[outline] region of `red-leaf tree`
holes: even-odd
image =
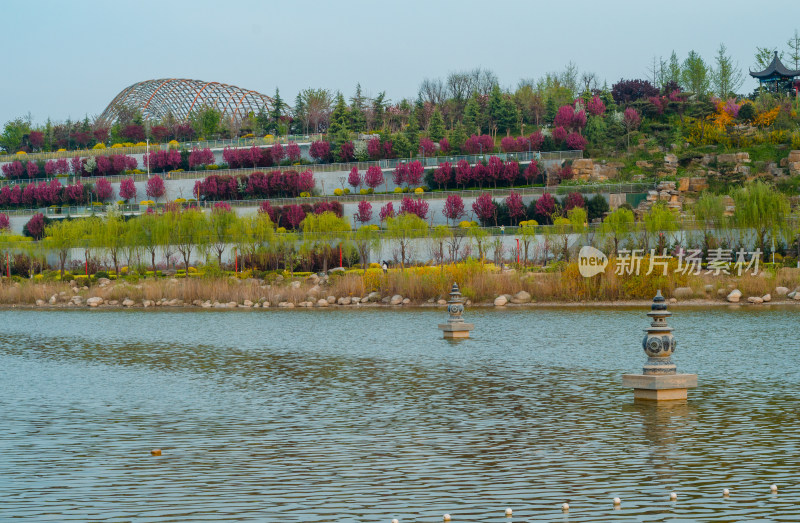
[[[553,129],[552,133],[552,137],[554,141],[558,144],[564,142],[568,134],[566,129],[562,126],[558,126]]]
[[[544,193],[540,198],[536,200],[535,207],[535,212],[540,219],[539,223],[551,223],[552,217],[556,210],[556,203],[554,197],[549,193]]]
[[[529,165],[525,169],[523,174],[528,185],[535,183],[535,180],[538,179],[541,174],[541,171],[538,162],[532,160]]]
[[[573,150],[585,150],[587,144],[587,140],[580,134],[576,132],[571,132],[566,138],[565,142],[568,149]]]
[[[490,194],[485,193],[481,195],[473,202],[472,207],[476,217],[485,225],[494,220],[496,226],[497,209],[496,205],[492,199]]]
[[[564,105],[566,106],[562,106],[558,109],[554,119],[554,126],[558,127],[571,128],[575,111],[573,107],[568,105]]]
[[[536,151],[540,150],[544,142],[544,136],[541,131],[537,131],[529,135],[528,139],[530,142],[530,146],[531,150]]]
[[[386,221],[389,217],[395,217],[396,214],[392,202],[389,202],[381,208],[379,213],[379,217],[382,222]]]
[[[141,142],[145,140],[145,133],[144,128],[140,125],[134,124],[130,124],[123,129],[120,134],[125,138],[126,138],[133,142]]]
[[[423,199],[417,199],[415,200],[409,197],[404,197],[401,202],[400,214],[405,213],[415,214],[422,219],[426,219],[429,208],[429,204]]]
[[[8,214],[2,213],[0,213],[0,231],[9,230],[10,228],[10,220]]]
[[[380,138],[374,137],[368,141],[367,146],[367,152],[370,159],[376,160],[381,158],[383,151],[381,143]]]
[[[108,200],[112,197],[113,193],[113,189],[110,183],[104,178],[100,178],[95,181],[93,192],[95,197],[98,201],[103,202]]]
[[[600,98],[601,97],[594,95],[592,99],[588,102],[587,107],[588,112],[593,116],[602,116],[606,110],[606,106]]]
[[[35,162],[31,161],[28,161],[26,168],[28,178],[36,178],[39,174],[39,170],[38,166]]]
[[[280,164],[286,156],[286,152],[284,148],[280,143],[276,143],[276,144],[272,146],[270,150],[271,154],[271,158],[276,165],[280,165]]]
[[[45,228],[45,219],[43,214],[39,213],[35,213],[32,217],[27,223],[24,227],[24,229],[30,237],[31,237],[35,240],[39,240],[43,237]]]
[[[366,185],[374,190],[376,188],[380,185],[384,183],[384,179],[383,172],[380,167],[373,165],[368,168],[364,177],[364,182]]]
[[[450,162],[444,162],[435,169],[434,174],[434,181],[436,182],[440,189],[447,186],[452,179],[452,168]]]
[[[488,181],[493,182],[495,188],[497,186],[497,181],[500,180],[503,172],[503,161],[495,156],[490,157],[486,167],[487,171],[487,175]]]
[[[287,157],[291,163],[298,162],[301,158],[301,151],[300,147],[297,143],[293,142],[288,142],[286,149],[286,153]]]
[[[457,164],[456,169],[455,180],[458,185],[465,187],[470,184],[473,180],[473,170],[468,161],[464,160],[460,160]]]
[[[514,161],[506,161],[503,165],[503,169],[501,175],[503,181],[510,186],[512,186],[520,174],[520,168],[518,162]]]
[[[28,140],[31,146],[35,149],[41,149],[44,144],[44,134],[39,131],[31,131],[28,136]]]
[[[170,132],[168,128],[164,126],[157,125],[152,127],[150,131],[151,135],[156,142],[162,142],[166,141],[170,134]]]
[[[357,188],[361,186],[363,182],[362,178],[358,171],[357,167],[353,167],[350,172],[348,176],[348,184],[352,186],[353,188]]]
[[[289,205],[283,207],[283,217],[285,217],[287,225],[292,229],[298,228],[300,224],[306,216],[306,214],[301,205]]]
[[[436,151],[435,145],[433,141],[426,137],[424,137],[419,140],[419,153],[420,155],[429,157],[434,155]]]
[[[420,161],[413,161],[408,164],[408,172],[406,178],[406,182],[409,187],[416,186],[420,186],[424,169]]]
[[[341,144],[339,151],[339,158],[341,162],[352,162],[355,158],[355,149],[354,145],[352,141],[348,141]]]
[[[568,211],[576,207],[586,208],[586,203],[584,197],[580,193],[576,192],[572,192],[567,195],[565,203],[565,210]]]
[[[575,112],[572,119],[571,127],[574,131],[581,132],[586,125],[587,121],[586,113],[583,109]]]
[[[208,148],[201,149],[197,148],[193,148],[190,153],[188,161],[190,168],[214,164],[215,158],[212,151]]]
[[[470,154],[478,154],[491,153],[494,148],[494,142],[490,135],[482,135],[478,136],[473,134],[466,141],[463,148]]]
[[[526,212],[526,208],[519,193],[513,191],[506,197],[505,202],[508,209],[509,216],[516,225],[520,220],[525,217]]]
[[[439,147],[441,152],[443,153],[447,153],[449,152],[451,147],[449,142],[447,138],[442,138],[439,142]]]
[[[449,223],[451,220],[456,221],[465,215],[465,208],[463,200],[459,195],[451,194],[446,199],[442,213],[445,216]]]
[[[120,184],[119,194],[120,198],[126,201],[126,202],[132,199],[136,199],[137,191],[133,178],[126,178],[121,181]]]
[[[395,168],[393,172],[393,180],[394,184],[398,187],[402,185],[407,181],[408,173],[409,169],[408,164],[404,163],[398,163]]]
[[[146,193],[148,197],[156,199],[156,200],[164,195],[165,191],[165,187],[163,179],[157,175],[148,179],[146,186]]]
[[[329,161],[331,152],[330,149],[330,143],[326,141],[320,140],[321,141],[316,141],[311,144],[309,152],[310,156],[317,161],[320,162]]]
[[[96,141],[100,143],[104,143],[108,140],[109,128],[101,127],[94,130],[92,134]]]
[[[357,211],[354,216],[354,219],[358,222],[364,224],[370,221],[372,218],[373,213],[372,206],[368,201],[360,201],[358,204]]]

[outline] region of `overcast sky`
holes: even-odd
[[[414,96],[423,77],[445,77],[448,72],[481,66],[495,71],[503,87],[515,86],[518,80],[561,70],[570,61],[612,83],[621,78],[645,77],[653,55],[668,57],[674,48],[681,59],[693,48],[709,62],[722,41],[745,72],[752,66],[756,46],[785,48],[795,29],[800,29],[800,4],[795,0],[772,0],[768,2],[673,0],[669,2],[603,1],[518,2],[407,0],[401,2],[342,0],[335,1],[285,0],[280,2],[219,0],[121,2],[5,0],[2,8],[3,26],[0,33],[4,54],[0,84],[0,123],[30,112],[35,122],[98,115],[120,90],[138,81],[159,78],[189,78],[227,83],[273,95],[276,87],[290,104],[300,88],[323,87],[350,95],[359,81],[368,96],[385,90],[391,101]],[[749,76],[742,90],[751,91],[756,84]]]

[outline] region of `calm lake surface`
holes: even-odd
[[[621,374],[640,371],[645,357],[640,345],[647,322],[644,309],[467,310],[466,319],[477,324],[472,339],[457,343],[444,341],[436,327],[447,315],[441,310],[185,311],[108,310],[0,311],[0,519],[24,518],[37,521],[290,521],[439,522],[449,512],[455,521],[587,521],[800,521],[800,371],[798,367],[798,308],[751,308],[673,309],[679,371],[699,373],[700,388],[691,391],[689,403],[671,408],[634,405],[631,391],[621,387]],[[622,497],[622,510],[613,510],[611,499]],[[559,505],[568,499],[572,510],[564,516]],[[506,506],[515,510],[513,519],[502,515]],[[671,490],[679,494],[677,503],[667,500]],[[161,457],[149,456],[153,448],[164,449]],[[772,482],[780,486],[778,495],[769,494]]]

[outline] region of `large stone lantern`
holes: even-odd
[[[672,356],[676,348],[676,341],[672,333],[673,329],[666,323],[671,314],[667,309],[667,304],[659,289],[653,300],[651,311],[647,314],[652,320],[650,326],[644,330],[646,334],[642,342],[642,346],[648,358],[643,368],[642,374],[629,374],[623,375],[623,386],[634,388],[634,399],[657,401],[686,400],[688,389],[697,387],[697,374],[678,374]]]
[[[438,328],[442,330],[444,338],[468,338],[470,330],[474,329],[474,324],[469,323],[465,323],[462,316],[464,311],[463,299],[458,286],[455,282],[451,290],[447,308],[449,315],[448,320],[446,324],[439,324]]]

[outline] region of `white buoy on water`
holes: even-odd
[[[505,511],[505,515],[508,516],[512,516],[513,512],[511,508],[506,508]]]
[[[723,496],[729,496],[730,492],[729,489],[725,488],[724,490],[723,488]]]
[[[394,519],[390,522],[393,523],[399,523],[399,520],[395,519]]]
[[[615,497],[613,500],[613,504],[616,506],[620,505],[621,503],[621,499],[619,497]]]
[[[443,521],[451,521],[451,517],[450,514],[444,514],[443,519]]]
[[[670,500],[672,501],[676,501],[677,499],[677,493],[673,492],[670,495]]]
[[[562,511],[568,511],[569,509],[569,504],[567,503],[563,503],[562,506]]]
[[[778,486],[776,484],[772,484],[770,487],[770,489],[772,493],[776,493],[778,490]]]

